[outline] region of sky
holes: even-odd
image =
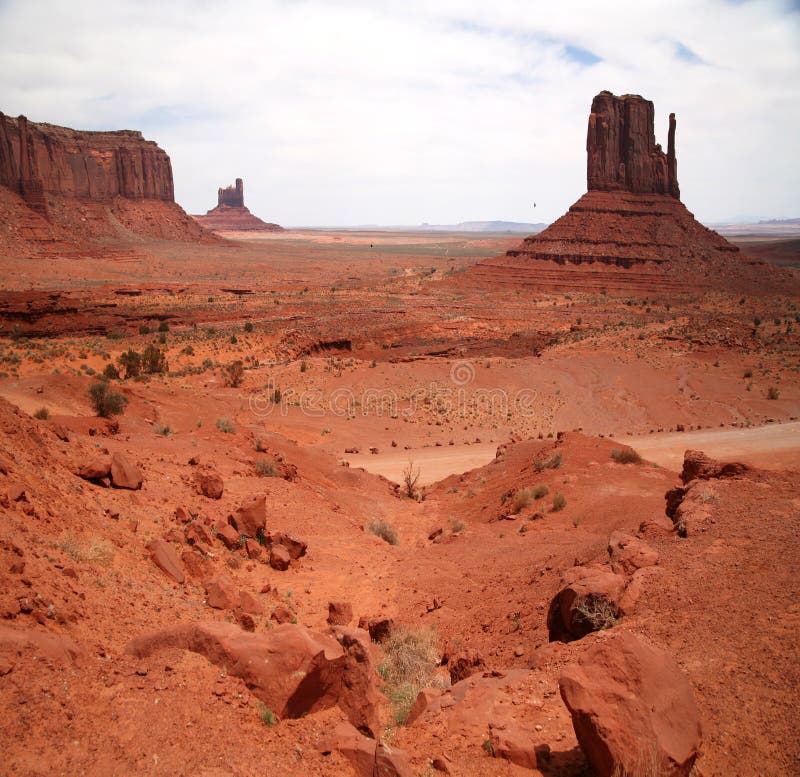
[[[800,0],[684,0],[624,2],[505,0],[87,0],[0,0],[0,111],[79,129],[138,129],[168,152],[172,161],[177,201],[190,213],[203,213],[216,205],[216,188],[244,178],[245,203],[258,217],[285,225],[449,224],[467,220],[553,221],[586,190],[586,127],[592,97],[600,91],[640,94],[655,103],[656,140],[666,147],[668,113],[676,112],[678,175],[684,204],[704,222],[800,217]]]

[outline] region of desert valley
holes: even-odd
[[[0,771],[5,775],[354,775],[366,777],[533,775],[643,777],[799,774],[800,588],[796,575],[800,513],[800,245],[794,226],[726,238],[698,222],[683,203],[679,186],[680,121],[643,97],[602,92],[587,99],[587,186],[564,215],[538,233],[285,228],[248,209],[242,175],[205,215],[190,216],[176,202],[168,152],[136,131],[85,132],[0,114]]]

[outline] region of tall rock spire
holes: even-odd
[[[587,144],[587,187],[589,191],[609,191],[620,190],[640,194],[668,194],[679,199],[675,152],[675,116],[670,114],[668,149],[666,156],[654,138],[654,103],[637,95],[616,96],[604,90],[594,98],[588,123]]]

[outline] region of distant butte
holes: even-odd
[[[215,232],[234,231],[284,231],[282,227],[276,224],[265,222],[252,214],[244,204],[243,183],[242,178],[236,178],[235,185],[218,189],[218,205],[203,215],[197,215],[193,217],[204,227]]]
[[[676,117],[670,113],[667,152],[654,140],[654,103],[637,95],[616,96],[605,90],[593,98],[587,132],[587,191],[567,212],[541,233],[527,237],[519,247],[476,265],[457,282],[491,287],[502,286],[529,287],[553,291],[589,291],[605,289],[627,292],[684,292],[701,288],[777,285],[788,281],[784,273],[743,254],[720,235],[700,224],[680,201],[675,145]]]

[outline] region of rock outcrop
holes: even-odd
[[[700,288],[780,286],[790,275],[744,254],[717,233],[701,225],[680,201],[675,146],[676,119],[670,113],[667,152],[655,141],[653,103],[637,95],[616,96],[604,90],[594,98],[588,122],[587,143],[587,192],[561,217],[539,234],[528,236],[518,248],[478,264],[454,282],[461,284],[495,287],[533,288],[550,291],[615,290],[631,293],[679,293]]]
[[[672,777],[685,777],[690,773],[701,744],[701,724],[690,681],[671,656],[630,633],[622,633],[604,642],[596,644],[574,664],[567,666],[562,672],[559,683],[561,695],[571,714],[576,735],[581,747],[598,777],[609,777],[613,774],[657,774]]]
[[[589,118],[587,138],[587,187],[589,191],[607,191],[620,190],[640,194],[664,194],[679,199],[680,193],[677,178],[677,165],[675,153],[675,135],[676,121],[674,112],[669,116],[668,151],[666,155],[655,141],[654,128],[654,107],[652,102],[637,95],[616,96],[604,90],[594,98]]]
[[[171,239],[208,241],[215,239],[203,230],[174,202],[174,188],[170,157],[156,143],[145,139],[141,132],[129,130],[100,132],[76,130],[51,124],[30,122],[24,115],[14,118],[0,112],[0,183],[6,210],[14,218],[3,241],[15,247],[57,240],[64,246],[76,247],[86,238],[117,236],[126,230],[135,234]]]
[[[283,231],[282,227],[273,223],[267,223],[252,214],[244,204],[243,183],[242,178],[236,178],[235,185],[218,189],[218,205],[203,215],[194,216],[195,220],[207,229],[214,231]]]

